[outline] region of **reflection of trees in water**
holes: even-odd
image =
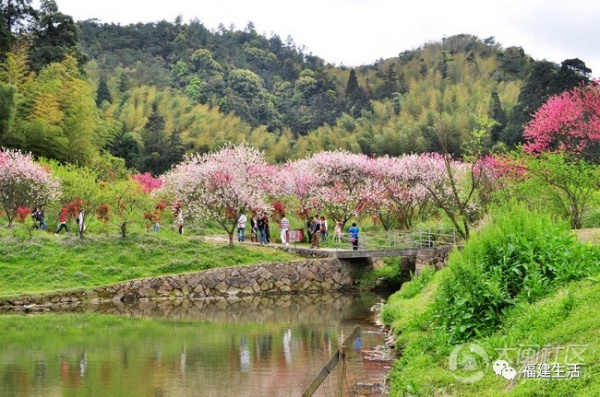
[[[176,395],[184,397],[221,396],[280,396],[299,395],[337,347],[341,337],[340,324],[345,324],[345,317],[354,318],[357,311],[354,298],[347,295],[330,294],[323,296],[319,295],[271,297],[223,302],[202,302],[202,306],[188,300],[188,306],[177,302],[145,303],[141,308],[121,305],[121,310],[131,316],[148,313],[160,314],[157,321],[153,319],[113,319],[101,321],[94,316],[84,316],[85,320],[59,320],[49,324],[48,329],[55,329],[60,321],[61,329],[82,326],[81,338],[75,333],[76,340],[55,335],[46,340],[40,352],[30,353],[25,343],[13,345],[12,356],[21,358],[11,364],[6,358],[9,350],[0,351],[0,373],[13,380],[13,386],[0,385],[0,395],[47,395],[49,388],[69,387],[79,391],[72,395],[85,396],[82,385],[103,394],[118,397],[130,397],[156,395]],[[61,380],[61,362],[57,357],[66,357],[65,384]],[[36,393],[22,394],[24,384]],[[39,334],[31,333],[31,340],[39,340]],[[178,321],[174,315],[179,315],[186,320]]]

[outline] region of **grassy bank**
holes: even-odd
[[[393,396],[583,396],[600,395],[600,252],[599,247],[587,246],[575,241],[567,227],[516,208],[510,215],[501,216],[471,239],[462,252],[452,253],[448,268],[434,274],[429,272],[403,285],[401,290],[390,298],[383,311],[383,321],[394,329],[397,339],[396,348],[401,355],[389,375]],[[512,380],[494,372],[493,363],[501,359],[506,360],[516,372]],[[526,363],[534,363],[533,373],[524,371]],[[580,364],[577,369],[569,364]]]
[[[87,235],[83,240],[74,235],[58,235],[34,230],[31,238],[17,234],[13,230],[3,229],[0,232],[0,297],[82,288],[88,288],[115,283],[131,279],[204,270],[219,267],[265,263],[270,262],[295,260],[297,257],[273,248],[238,245],[231,247],[206,241],[199,237],[178,235],[172,232],[131,234],[127,239],[111,236]]]

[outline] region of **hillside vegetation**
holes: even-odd
[[[396,348],[401,356],[390,373],[393,396],[506,396],[585,396],[596,395],[600,390],[600,381],[593,376],[598,370],[600,325],[598,321],[599,303],[600,247],[585,245],[576,241],[565,225],[552,225],[549,218],[518,209],[509,216],[497,213],[486,227],[470,239],[462,251],[453,253],[446,269],[438,273],[426,272],[403,286],[401,290],[392,296],[383,311],[383,319],[397,334]],[[516,378],[511,380],[494,373],[493,363],[504,358],[516,371]],[[547,377],[539,375],[544,364],[549,364]],[[533,373],[524,372],[527,364],[535,364]],[[568,364],[580,364],[576,369]]]
[[[591,72],[580,59],[565,60],[561,65],[534,60],[520,47],[504,48],[491,37],[483,39],[469,34],[456,35],[409,50],[399,49],[399,56],[354,68],[327,64],[315,54],[305,54],[292,38],[266,37],[258,33],[251,22],[241,30],[222,26],[215,31],[208,30],[199,20],[129,24],[124,26],[90,20],[75,22],[51,0],[34,9],[27,0],[1,5],[3,15],[11,15],[0,22],[0,31],[7,39],[0,47],[0,146],[18,149],[63,162],[92,166],[121,161],[129,168],[158,175],[182,160],[185,153],[214,151],[228,142],[239,143],[245,141],[266,152],[268,161],[282,162],[321,151],[340,149],[371,155],[418,153],[444,150],[460,157],[465,154],[463,145],[478,127],[478,118],[487,117],[496,121],[485,151],[502,151],[523,141],[523,126],[548,97],[579,85]],[[53,29],[50,21],[61,28]]]

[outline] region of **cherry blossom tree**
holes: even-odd
[[[375,176],[378,165],[376,160],[365,155],[352,153],[345,151],[334,151],[317,153],[307,159],[310,171],[317,179],[317,183],[312,192],[315,202],[315,208],[319,208],[331,218],[341,222],[343,228],[352,217],[359,217],[372,209],[372,205],[378,202],[382,193],[382,187],[376,183]]]
[[[216,222],[229,234],[229,244],[233,246],[233,235],[237,225],[237,217],[240,212],[253,211],[265,211],[269,208],[265,201],[266,191],[268,187],[269,167],[266,163],[262,152],[243,144],[238,146],[226,146],[218,152],[201,155],[190,155],[185,160],[164,176],[167,189],[174,195],[175,200],[181,203],[183,209],[189,216],[201,220],[211,220]]]
[[[319,187],[319,177],[312,168],[312,163],[306,159],[301,159],[288,162],[279,168],[278,172],[272,174],[273,180],[272,184],[276,189],[275,195],[288,202],[288,207],[296,207],[296,213],[301,219],[308,220],[312,212],[320,210],[319,204],[316,198],[316,192]]]
[[[382,157],[377,159],[378,166],[376,176],[377,183],[381,185],[383,193],[374,209],[385,229],[388,230],[395,226],[407,229],[411,228],[417,220],[426,220],[435,210],[431,193],[423,184],[417,182],[421,176],[416,173],[423,168],[417,164],[423,160],[424,156],[414,154],[400,157]]]
[[[163,185],[164,181],[162,179],[153,177],[149,172],[140,174],[136,174],[132,176],[133,181],[137,183],[142,189],[144,193],[150,193],[155,190],[160,189]]]
[[[38,207],[43,208],[48,202],[58,199],[60,195],[60,185],[59,181],[40,165],[35,163],[31,154],[10,150],[4,149],[0,151],[0,204],[8,219],[10,228],[13,221],[17,215],[19,207]]]
[[[595,80],[584,86],[579,87],[550,98],[536,113],[533,119],[525,129],[524,136],[528,142],[524,145],[524,149],[531,154],[554,151],[564,151],[590,161],[600,162],[600,80]]]

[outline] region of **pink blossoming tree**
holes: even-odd
[[[382,157],[377,159],[377,181],[382,186],[383,194],[374,209],[386,231],[397,226],[409,230],[417,220],[425,220],[430,217],[435,210],[431,193],[422,183],[417,183],[421,177],[418,173],[423,169],[422,162],[428,160],[427,156],[413,154],[400,157]],[[443,175],[439,175],[433,179],[443,178]]]
[[[371,211],[373,204],[378,202],[382,193],[382,187],[376,183],[375,176],[378,165],[376,160],[361,154],[355,154],[345,151],[335,151],[333,152],[322,152],[315,154],[308,159],[310,171],[317,179],[317,183],[312,192],[315,202],[315,208],[319,208],[330,218],[341,222],[343,228],[351,218],[360,216]]]
[[[218,152],[201,155],[191,155],[184,161],[164,176],[167,189],[174,195],[175,200],[181,203],[183,209],[190,217],[205,221],[210,220],[217,222],[229,235],[229,244],[233,246],[233,235],[237,225],[237,218],[239,213],[249,211],[266,211],[269,207],[265,202],[265,190],[269,175],[267,175],[269,168],[265,161],[263,153],[246,145],[233,146],[229,145]]]
[[[277,188],[276,196],[280,198],[286,203],[289,208],[296,208],[296,213],[301,219],[308,220],[312,212],[320,210],[319,204],[316,199],[316,192],[319,186],[319,178],[312,168],[312,163],[306,159],[299,159],[301,160],[290,161],[279,168],[278,172],[273,174],[272,185]]]
[[[60,184],[58,180],[51,175],[45,169],[35,162],[30,154],[26,154],[16,151],[4,149],[0,151],[0,204],[8,219],[10,228],[13,221],[18,214],[19,207],[44,207],[48,202],[58,199],[60,195]]]

